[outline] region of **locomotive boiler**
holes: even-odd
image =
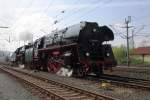
[[[114,39],[114,35],[112,31],[106,26],[100,26],[95,22],[79,22],[81,23],[66,28],[59,31],[52,32],[52,33],[42,37],[38,39],[31,45],[26,48],[25,55],[25,65],[29,64],[32,65],[32,68],[40,70],[44,70],[52,73],[61,74],[68,76],[74,75],[75,76],[82,77],[87,75],[91,73],[93,73],[99,76],[103,73],[103,70],[110,69],[115,66],[116,66],[116,61],[113,54],[112,49],[110,44],[105,43],[105,42],[110,41]]]

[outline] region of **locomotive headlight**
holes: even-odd
[[[93,31],[94,32],[98,31],[94,28]]]
[[[87,51],[86,56],[90,56],[90,52],[89,54]]]
[[[110,53],[106,53],[106,56],[109,57],[110,55]]]

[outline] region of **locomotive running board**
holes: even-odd
[[[40,51],[47,51],[56,49],[65,48],[71,48],[78,45],[76,44],[78,43],[71,43],[73,44],[64,45],[52,46],[47,48],[39,49],[37,50]]]

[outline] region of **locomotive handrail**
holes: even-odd
[[[71,43],[73,44],[63,45],[57,45],[46,48],[38,49],[40,51],[46,51],[56,49],[62,48],[66,47],[75,46],[78,44],[76,43]]]

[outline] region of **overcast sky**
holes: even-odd
[[[1,28],[0,31],[0,49],[9,50],[15,50],[16,47],[23,44],[23,41],[32,40],[32,36],[34,37],[34,41],[37,38],[49,33],[56,28],[61,29],[65,27],[73,24],[78,23],[81,21],[91,21],[98,22],[100,26],[101,25],[107,25],[114,30],[115,34],[115,39],[112,43],[113,46],[117,46],[123,44],[125,45],[126,41],[126,40],[121,37],[124,37],[125,32],[125,28],[120,28],[124,26],[124,20],[127,16],[131,16],[131,22],[129,25],[133,26],[137,29],[135,29],[136,34],[141,34],[145,36],[138,36],[134,37],[135,41],[135,45],[136,47],[150,45],[150,35],[149,37],[150,31],[150,0],[0,0],[0,26],[6,26],[10,28],[4,28],[6,29]],[[56,19],[59,22],[55,25],[53,24]],[[10,40],[10,44],[8,41],[9,41],[9,35],[11,36]],[[121,36],[117,34],[117,33],[121,33]],[[129,31],[130,31],[131,34],[131,28]],[[64,13],[61,12],[64,11]]]

